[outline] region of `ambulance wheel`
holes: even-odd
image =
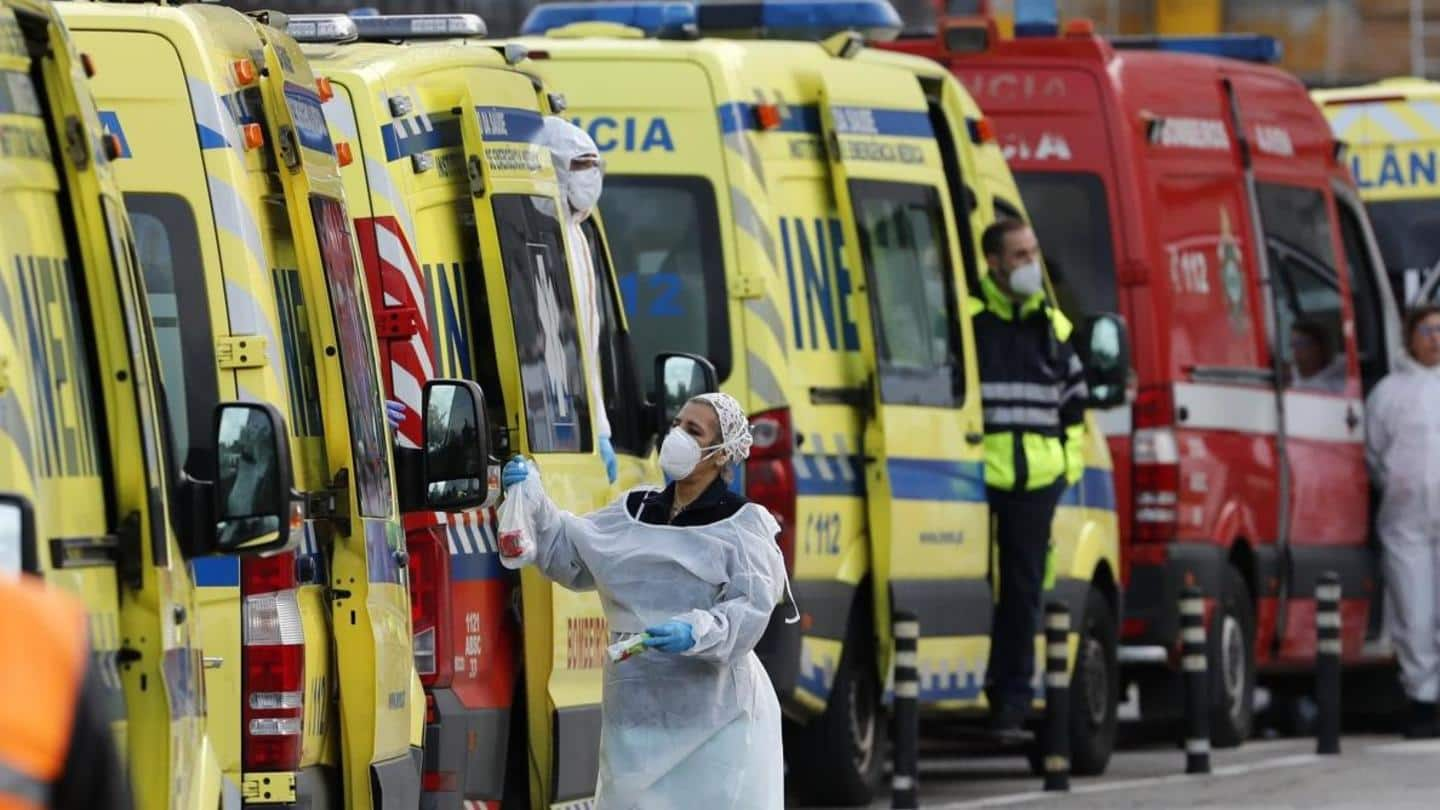
[[[1071,679],[1070,694],[1071,767],[1074,774],[1081,776],[1096,776],[1104,773],[1114,748],[1117,728],[1117,714],[1119,693],[1118,634],[1114,612],[1105,596],[1092,586],[1087,595],[1078,643],[1077,657]]]
[[[1241,745],[1252,733],[1256,668],[1254,656],[1256,625],[1253,603],[1246,580],[1234,566],[1227,566],[1222,583],[1221,592],[1208,632],[1211,715],[1211,744],[1220,749]]]
[[[871,802],[880,782],[887,743],[887,726],[881,713],[880,690],[874,667],[873,644],[867,622],[852,621],[851,630],[836,673],[826,711],[803,724],[788,721],[785,748],[789,761],[789,778],[792,789],[802,805],[831,807],[864,806]]]

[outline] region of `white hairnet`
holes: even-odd
[[[704,402],[712,407],[717,415],[721,432],[720,450],[725,453],[728,462],[734,463],[747,459],[753,444],[753,439],[747,416],[742,406],[733,396],[723,393],[711,393],[694,396],[691,401]]]

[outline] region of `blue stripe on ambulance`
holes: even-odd
[[[894,458],[887,461],[893,497],[898,500],[915,500],[981,503],[986,501],[983,463],[925,459]],[[796,466],[797,492],[799,496],[842,496],[863,497],[865,493],[863,463],[860,457],[820,454],[795,454],[794,461]],[[1078,485],[1067,488],[1060,498],[1059,506],[1112,511],[1116,510],[1116,498],[1111,470],[1087,466]]]
[[[240,578],[239,571],[239,557],[219,556],[217,557],[201,557],[192,561],[192,573],[197,587],[238,587]]]
[[[451,515],[445,524],[450,560],[452,581],[477,581],[498,579],[506,575],[499,561],[498,546],[493,523],[488,517],[473,522],[471,514]]]
[[[334,149],[319,95],[311,89],[287,83],[284,88],[284,96],[293,121],[298,139],[302,146],[311,150],[328,154],[334,154]]]
[[[399,119],[380,128],[388,162],[436,149],[457,148],[463,144],[459,120],[452,115],[434,115],[422,114]],[[480,122],[483,136],[487,143],[530,143],[537,139],[543,125],[543,117],[536,112],[524,109],[492,106],[476,106],[475,110]]]

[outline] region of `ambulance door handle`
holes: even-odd
[[[965,436],[966,442],[971,445],[980,445],[983,441],[984,437],[982,433],[972,432],[967,432]]]
[[[202,660],[203,662],[203,668],[207,670],[212,669],[218,669],[222,667],[224,663],[224,657],[204,656]]]

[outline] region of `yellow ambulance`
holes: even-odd
[[[210,408],[219,400],[238,399],[267,405],[269,418],[235,428],[243,435],[277,431],[289,444],[276,469],[293,475],[293,497],[287,485],[283,552],[265,557],[197,559],[194,566],[207,661],[210,736],[225,773],[238,784],[245,803],[339,807],[414,807],[419,798],[423,698],[412,656],[405,552],[364,278],[360,274],[337,159],[321,106],[329,91],[314,76],[294,40],[260,21],[223,7],[58,3],[80,47],[125,70],[97,76],[94,86],[108,132],[116,143],[116,170],[132,220],[165,381],[177,464],[195,479],[219,457],[223,472],[239,462],[205,428]],[[427,427],[445,432],[426,445],[448,461],[431,467],[456,479],[419,482],[419,499],[459,508],[483,499],[484,443],[471,441],[471,453],[458,453],[464,426],[474,433],[482,415],[474,386],[432,380],[423,393]],[[229,488],[232,500],[273,480],[264,478]]]
[[[205,734],[205,696],[194,593],[186,558],[206,551],[205,544],[178,544],[174,529],[189,522],[188,501],[169,497],[178,481],[167,457],[168,441],[161,428],[163,397],[145,322],[145,303],[132,240],[111,166],[116,144],[104,138],[87,77],[96,71],[124,74],[126,66],[77,54],[51,3],[5,0],[0,10],[0,237],[0,493],[0,572],[34,574],[81,597],[88,609],[93,671],[121,751],[128,755],[137,808],[213,808],[233,805],[234,791],[223,792],[220,769]]]
[[[324,106],[333,138],[344,145],[341,169],[373,303],[385,386],[406,407],[396,464],[403,480],[418,440],[418,385],[438,374],[479,381],[493,424],[505,429],[496,456],[519,451],[536,459],[555,500],[576,513],[596,509],[615,496],[592,440],[596,392],[587,396],[582,352],[574,329],[548,330],[548,323],[576,323],[561,206],[549,152],[535,141],[555,97],[511,66],[524,52],[480,42],[485,23],[473,14],[368,16],[296,15],[287,27],[334,92]],[[459,808],[462,802],[504,800],[508,806],[584,805],[595,791],[601,666],[608,637],[596,597],[555,588],[530,569],[519,577],[499,567],[492,512],[478,510],[445,518],[418,506],[406,510],[416,662],[428,694],[423,779],[427,807]],[[617,488],[658,479],[652,452],[660,422],[642,395],[600,229],[588,220],[583,226],[596,256],[604,403],[622,468]],[[510,607],[518,593],[523,623],[517,627]]]
[[[861,36],[893,35],[899,19],[886,2],[830,2],[774,4],[586,3],[543,5],[533,11],[518,42],[530,50],[521,66],[566,93],[570,116],[595,137],[609,168],[601,208],[640,352],[680,349],[710,358],[727,390],[747,404],[757,442],[742,476],[746,495],[776,513],[803,620],[791,629],[776,619],[760,650],[786,708],[788,774],[801,799],[825,805],[866,803],[882,772],[894,610],[913,611],[920,616],[920,697],[924,711],[963,718],[983,715],[994,571],[983,475],[980,389],[966,299],[982,271],[978,236],[999,214],[1024,212],[1021,199],[977,108],[953,76],[922,60],[865,50]],[[1085,477],[1063,498],[1054,529],[1056,581],[1047,597],[1068,603],[1078,630],[1072,744],[1077,772],[1099,773],[1108,762],[1115,731],[1118,544],[1108,449],[1091,424]],[[822,42],[695,38],[700,34],[814,37]],[[1124,395],[1123,369],[1095,379]]]
[[[1369,85],[1312,91],[1312,96],[1328,119],[1363,200],[1394,289],[1402,305],[1416,301],[1423,288],[1433,289],[1440,278],[1440,247],[1433,235],[1440,226],[1440,176],[1436,158],[1440,155],[1440,83],[1418,78],[1393,78]]]

